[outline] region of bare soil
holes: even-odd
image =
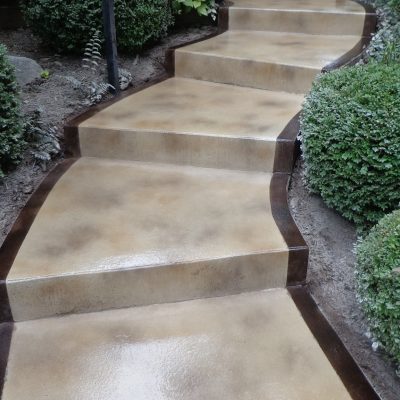
[[[297,224],[310,248],[310,256],[308,276],[309,287],[318,304],[366,375],[384,400],[400,400],[400,379],[396,376],[394,366],[388,361],[383,353],[372,351],[370,341],[366,335],[368,328],[355,294],[354,271],[354,245],[357,239],[354,226],[327,207],[319,197],[309,194],[302,180],[302,164],[300,160],[293,174],[290,192],[290,207]],[[40,106],[43,110],[43,122],[61,129],[67,118],[83,109],[81,96],[66,78],[70,76],[80,78],[84,72],[81,67],[81,59],[50,54],[41,48],[36,38],[27,30],[0,31],[0,42],[6,44],[10,54],[28,57],[36,60],[43,68],[50,71],[50,79],[40,79],[22,89],[23,112],[28,113]],[[7,176],[0,184],[0,246],[9,231],[19,212],[47,173],[33,163],[28,150],[25,158],[18,168]],[[207,26],[173,33],[160,43],[140,56],[120,56],[120,65],[133,74],[133,86],[139,85],[158,75],[164,71],[164,55],[167,47],[177,45],[187,41],[201,38],[211,33],[215,28]],[[50,168],[62,159],[61,155],[48,166]]]
[[[383,400],[400,400],[400,378],[396,376],[395,367],[381,350],[374,352],[371,347],[371,342],[367,335],[368,327],[359,303],[356,297],[354,266],[355,262],[354,246],[357,240],[356,231],[354,225],[326,206],[320,197],[309,193],[303,179],[303,161],[299,160],[293,174],[289,197],[289,203],[292,214],[310,249],[310,256],[308,270],[308,284],[314,298],[324,314],[339,335],[345,345]]]

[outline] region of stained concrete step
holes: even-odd
[[[15,321],[34,319],[67,313],[75,313],[231,294],[286,285],[289,250],[272,215],[269,192],[272,173],[255,173],[98,159],[85,157],[78,160],[59,180],[47,197],[17,254],[6,281],[11,310]]]
[[[204,41],[196,43],[175,50],[175,72],[178,77],[182,77],[269,90],[297,93],[306,93],[310,88],[313,80],[323,67],[339,58],[349,51],[360,42],[360,36],[311,35],[307,34],[232,30]]]
[[[316,0],[235,0],[229,9],[229,30],[242,30],[288,32],[292,32],[323,35],[355,35],[362,36],[364,28],[365,16],[365,11],[363,6],[353,1],[347,0],[340,1],[334,0],[328,0],[324,1]]]
[[[197,300],[173,304],[167,304],[17,323],[13,333],[2,400],[86,399],[107,400],[146,400],[150,399],[187,400],[242,400],[246,399],[259,400],[351,400],[350,396],[303,320],[293,301],[284,288],[228,297]]]
[[[273,92],[181,78],[171,78],[125,98],[91,117],[79,126],[80,151],[83,156],[98,157],[188,165],[204,167],[272,172],[273,171],[288,172],[292,170],[292,151],[288,150],[283,156],[277,147],[278,137],[284,130],[290,120],[301,108],[303,96],[279,92]],[[278,164],[274,162],[276,153],[282,158]],[[297,133],[292,131],[292,148]],[[281,142],[288,139],[278,139]]]

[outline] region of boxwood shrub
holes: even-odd
[[[400,367],[400,209],[386,216],[373,228],[365,239],[357,245],[357,279],[359,296],[364,310],[369,320],[371,330],[377,343],[381,343],[384,348],[394,359]]]
[[[22,9],[26,21],[35,34],[39,36],[44,44],[53,50],[62,53],[81,53],[94,31],[98,30],[102,32],[102,13],[101,8],[102,0],[22,0]],[[156,40],[165,35],[172,22],[171,10],[167,0],[115,0],[115,8],[118,49],[126,52],[139,51],[148,43]]]
[[[374,224],[385,214],[397,208],[400,201],[400,71],[398,64],[387,65],[371,63],[364,66],[344,68],[321,76],[314,82],[311,92],[306,98],[301,118],[302,146],[306,177],[312,191],[319,193],[327,204],[355,223],[362,229]]]
[[[20,108],[17,85],[14,74],[14,69],[8,61],[6,57],[6,48],[0,44],[0,178],[2,178],[7,170],[17,164],[21,157],[25,147],[25,142],[23,138],[22,127],[20,112]]]

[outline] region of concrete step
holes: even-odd
[[[172,304],[166,304],[16,323],[12,337],[2,400],[88,399],[105,400],[146,400],[150,399],[187,400],[242,400],[246,399],[257,400],[351,400],[350,396],[305,323],[285,288],[220,298],[205,299]]]
[[[96,114],[79,125],[80,152],[84,156],[167,163],[216,168],[271,172],[290,172],[292,168],[294,142],[299,129],[290,126],[291,131],[285,130],[289,122],[300,110],[303,96],[280,92],[273,92],[181,78],[171,78],[127,97]],[[283,152],[276,148],[285,142],[293,148]],[[275,154],[282,159],[277,160]]]
[[[17,254],[6,281],[8,295],[13,318],[17,321],[48,317],[60,314],[86,312],[231,294],[274,287],[284,287],[287,280],[289,249],[272,215],[270,197],[270,185],[272,174],[209,169],[89,158],[83,157],[73,164],[55,185],[38,213]]]
[[[310,89],[312,82],[318,73],[327,65],[344,55],[360,42],[360,36],[308,35],[310,34],[230,30],[222,34],[207,40],[176,49],[175,54],[175,72],[178,77],[183,77],[268,90],[296,93],[305,93]]]
[[[323,35],[356,35],[360,36],[363,34],[365,18],[365,11],[363,6],[353,1],[347,0],[340,1],[334,0],[328,0],[324,1],[316,0],[235,0],[229,9],[229,30],[238,30],[290,32]]]

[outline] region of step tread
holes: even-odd
[[[315,35],[299,33],[291,33],[262,31],[232,30],[204,41],[189,45],[176,50],[178,64],[180,54],[192,54],[240,60],[249,60],[253,63],[268,63],[313,69],[318,71],[350,50],[360,41],[360,36],[350,35],[345,36],[329,35]],[[181,71],[178,67],[177,71],[178,77]]]
[[[347,400],[351,398],[305,323],[285,288],[233,296],[135,308],[17,323],[12,338],[7,374],[2,400],[55,399],[63,400],[76,399],[117,400],[174,399],[194,400],[199,399],[220,400],[221,398],[262,400],[267,399],[304,400],[308,399]]]
[[[287,247],[271,214],[269,198],[269,185],[272,174],[237,172],[200,168],[118,161],[90,158],[81,158],[66,172],[53,189],[39,212],[18,253],[7,279],[7,283],[44,277],[107,271],[221,258],[274,251],[286,251]]]
[[[95,139],[87,143],[83,137],[88,128],[94,128],[114,130],[175,133],[192,135],[255,139],[260,140],[276,140],[288,122],[301,108],[303,96],[294,94],[240,87],[229,85],[183,78],[170,78],[158,84],[129,96],[103,110],[79,125],[83,153],[90,147],[96,146]]]
[[[234,0],[231,8],[238,8],[252,9],[283,10],[296,12],[301,11],[321,12],[328,13],[364,14],[365,11],[363,6],[354,1],[346,0],[339,1],[335,0],[323,0],[325,1],[317,0]]]

